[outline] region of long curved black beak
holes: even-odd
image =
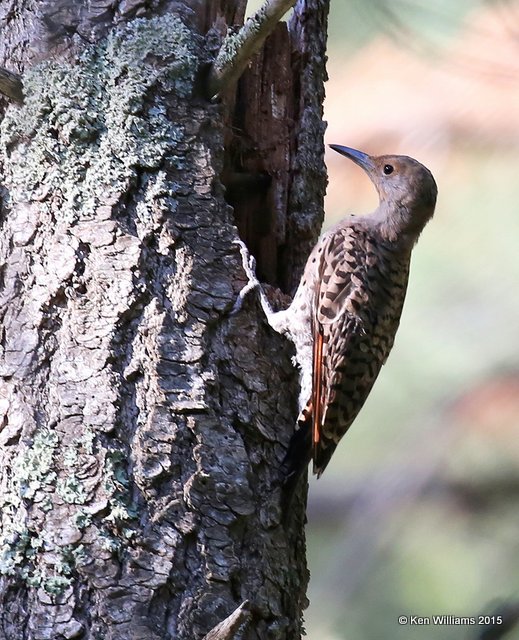
[[[374,162],[371,157],[367,154],[358,150],[344,146],[332,144],[328,146],[335,151],[347,157],[361,167],[366,171],[369,172],[375,168]]]

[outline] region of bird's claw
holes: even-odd
[[[241,239],[237,239],[232,242],[240,248],[240,252],[242,259],[242,265],[247,276],[249,281],[254,280],[258,285],[259,283],[256,277],[255,270],[256,265],[256,261],[253,255],[249,251],[245,243]]]
[[[248,293],[260,286],[260,284],[256,276],[255,271],[256,262],[254,257],[250,253],[244,242],[240,239],[237,239],[232,242],[240,248],[240,252],[242,259],[242,265],[248,280],[248,283],[243,287],[239,293],[236,301],[231,311],[231,315],[236,314],[240,310],[243,305],[244,300]]]

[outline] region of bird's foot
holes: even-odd
[[[239,246],[242,259],[242,265],[248,280],[248,282],[241,290],[231,311],[231,315],[238,313],[242,307],[245,299],[249,292],[260,287],[255,271],[256,262],[254,258],[243,241],[239,239],[233,241],[233,244]]]

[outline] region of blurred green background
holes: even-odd
[[[376,154],[401,153],[415,157],[432,169],[440,189],[435,218],[425,230],[414,253],[408,295],[394,349],[362,413],[337,450],[322,479],[310,483],[307,536],[311,576],[306,624],[310,640],[348,640],[407,638],[483,639],[481,626],[398,626],[399,615],[475,616],[519,609],[519,6],[519,2],[462,0],[331,0],[326,118],[329,124],[325,142],[343,144]],[[347,213],[368,211],[376,206],[375,190],[359,168],[331,151],[326,154],[330,181],[326,204],[327,226]],[[505,637],[519,639],[517,628]],[[250,12],[261,3],[250,1]]]

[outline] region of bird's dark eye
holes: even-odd
[[[394,167],[392,165],[388,164],[387,164],[383,166],[383,171],[385,175],[389,175],[394,171]]]

